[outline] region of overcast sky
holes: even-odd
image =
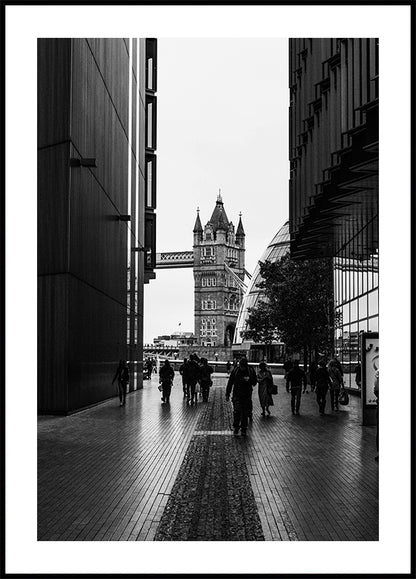
[[[157,214],[157,252],[192,250],[194,225],[198,206],[203,227],[210,217],[220,188],[228,218],[237,226],[240,210],[246,234],[246,269],[252,273],[262,253],[274,235],[288,217],[288,72],[287,39],[159,39],[158,43]],[[181,331],[193,331],[194,286],[192,269],[157,270],[156,277],[145,288],[144,342],[150,344],[155,336]]]

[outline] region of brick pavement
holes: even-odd
[[[231,436],[231,405],[224,400],[226,376],[215,375],[210,401],[190,408],[184,403],[179,375],[175,379],[170,405],[161,405],[156,377],[141,390],[128,395],[126,407],[119,407],[117,398],[68,417],[38,417],[38,539],[48,541],[109,541],[188,540],[378,540],[378,465],[375,461],[375,428],[360,426],[358,398],[350,397],[350,405],[339,412],[320,416],[313,394],[303,395],[300,417],[290,413],[290,397],[285,391],[281,378],[271,417],[261,418],[256,392],[254,396],[254,419],[246,439]],[[238,493],[231,492],[237,483]]]

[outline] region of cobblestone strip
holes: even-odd
[[[193,436],[180,469],[154,539],[175,541],[194,540],[217,540],[221,541],[240,540],[265,540],[244,456],[244,440],[233,437],[231,427],[231,408],[224,403],[224,388],[218,388],[214,386],[211,391],[211,398],[198,419],[196,430],[199,434]],[[201,433],[218,431],[218,435]],[[229,429],[229,437],[223,434]]]

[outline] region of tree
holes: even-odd
[[[267,344],[274,340],[281,340],[290,351],[304,351],[305,365],[311,353],[333,352],[334,316],[333,291],[333,272],[331,259],[294,260],[287,255],[276,262],[267,261],[259,264],[262,280],[257,286],[264,291],[264,299],[259,301],[258,305],[250,309],[246,329],[243,333],[243,337]]]

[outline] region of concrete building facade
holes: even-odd
[[[111,383],[118,360],[123,358],[129,361],[131,372],[130,390],[142,387],[143,309],[143,284],[154,276],[156,185],[155,181],[156,119],[156,73],[157,45],[155,39],[38,39],[38,408],[40,412],[66,414],[113,396],[116,390]]]

